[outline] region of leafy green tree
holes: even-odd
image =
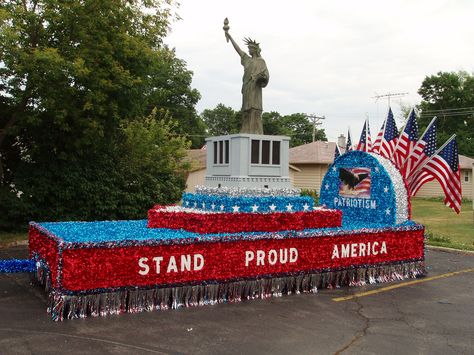
[[[232,108],[220,103],[215,108],[211,109],[205,109],[201,114],[201,118],[204,122],[207,127],[207,133],[211,136],[215,136],[231,134],[239,132],[241,123],[240,122],[240,112],[235,112]]]
[[[95,0],[73,1],[45,0],[6,0],[0,2],[0,217],[9,224],[17,218],[21,223],[30,218],[53,219],[133,218],[144,215],[148,206],[144,201],[164,202],[176,198],[174,183],[180,189],[183,185],[159,159],[156,165],[164,170],[154,170],[152,159],[145,159],[147,166],[138,165],[135,145],[154,151],[155,145],[161,148],[182,135],[196,139],[192,142],[198,147],[203,140],[204,127],[194,107],[200,96],[191,86],[192,74],[174,52],[163,45],[163,39],[169,31],[171,15],[168,0]],[[127,144],[138,123],[152,135],[156,127],[149,122],[143,123],[140,117],[147,117],[155,106],[160,110],[160,121],[167,133],[159,140],[146,139],[143,144]],[[125,169],[138,166],[144,169],[144,175]],[[179,155],[163,154],[163,158],[172,160]],[[134,176],[133,184],[127,182],[127,176]],[[153,180],[153,174],[161,174],[160,180]],[[166,192],[160,186],[171,190]],[[139,200],[146,205],[138,205]]]
[[[469,156],[474,157],[474,75],[462,71],[460,72],[440,72],[435,75],[425,77],[418,92],[423,99],[419,106],[421,110],[420,126],[425,128],[434,116],[438,116],[438,146],[444,143],[452,134],[456,133],[460,153]]]

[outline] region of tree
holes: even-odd
[[[204,122],[207,128],[207,133],[211,136],[227,135],[228,134],[238,133],[240,129],[240,112],[235,112],[232,108],[220,103],[213,109],[205,109],[201,114],[201,118]]]
[[[265,135],[285,135],[291,137],[290,146],[292,147],[312,142],[313,125],[310,123],[305,114],[301,113],[296,113],[283,116],[279,113],[275,111],[263,112],[262,116],[263,130]],[[218,104],[214,109],[207,109],[202,112],[201,117],[207,127],[208,134],[213,136],[237,133],[240,131],[241,123],[241,112],[233,109],[222,104]],[[316,129],[315,140],[327,140],[324,130]]]
[[[460,153],[469,156],[474,157],[474,75],[462,71],[460,72],[440,72],[435,75],[425,77],[418,92],[423,99],[419,106],[421,111],[420,126],[425,128],[434,116],[438,116],[438,146],[444,143],[452,134],[456,134]]]
[[[145,215],[147,205],[136,206],[127,214],[120,199],[125,196],[120,189],[132,188],[126,182],[129,172],[122,166],[125,158],[131,165],[131,158],[140,159],[126,143],[130,125],[148,116],[155,106],[160,110],[160,120],[167,128],[166,138],[158,141],[146,140],[149,150],[169,144],[173,135],[202,136],[204,127],[193,107],[199,99],[199,93],[191,87],[192,74],[174,52],[163,45],[163,39],[169,30],[171,13],[167,6],[171,0],[95,0],[73,1],[43,0],[7,0],[0,2],[0,209],[0,215],[7,217],[3,212],[13,205],[23,223],[26,218],[53,218],[48,212],[59,218],[65,217],[87,219],[116,217],[130,218],[138,215],[137,209],[142,209],[141,216]],[[150,176],[159,172],[148,166],[150,173],[136,176],[137,196],[152,193],[148,186],[158,191],[148,196],[164,199],[154,202],[163,202],[176,197],[176,192],[157,194],[161,190]],[[176,181],[168,169],[160,175],[161,186],[171,188],[169,184]],[[193,142],[198,145],[204,140],[200,137]],[[175,155],[163,155],[172,160]],[[156,128],[145,125],[151,131]]]

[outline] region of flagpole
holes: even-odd
[[[367,116],[365,123],[365,152],[369,152],[369,146],[368,148],[369,140],[369,120]]]
[[[424,163],[418,168],[417,168],[411,176],[411,180],[410,178],[411,181],[417,172],[422,170],[432,159],[432,157],[433,157],[439,153],[442,149],[456,137],[456,134],[454,134],[438,149],[437,149],[435,153]]]
[[[437,118],[437,116],[434,116],[427,128],[425,130],[423,134],[418,140],[416,144],[415,144],[413,148],[415,148],[422,139],[423,141],[423,139],[425,135],[429,130],[430,128],[434,123]],[[412,149],[407,157],[402,164],[400,169],[402,169],[409,160],[409,158],[413,155],[414,149]]]
[[[407,119],[407,120],[403,128],[400,132],[398,136],[397,143],[394,150],[393,151],[391,155],[390,160],[393,161],[393,156],[394,158],[395,152],[396,152],[399,145],[401,135],[402,135],[406,127],[411,116],[411,114],[414,109],[415,108],[412,108],[409,113]]]

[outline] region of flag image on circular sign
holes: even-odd
[[[387,159],[375,154],[358,151],[351,151],[338,157],[329,168],[322,182],[320,194],[320,204],[330,208],[342,210],[343,216],[343,227],[365,228],[396,225],[406,222],[409,217],[409,204],[407,190],[403,179],[397,168]]]

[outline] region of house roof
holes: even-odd
[[[186,153],[185,161],[189,162],[191,165],[191,171],[201,170],[206,168],[206,155],[207,151],[204,149],[189,149]]]
[[[318,141],[291,148],[289,151],[289,156],[290,168],[297,171],[301,171],[293,164],[331,164],[334,160],[334,155],[336,143],[334,142],[329,142]],[[191,171],[201,170],[206,168],[206,155],[207,151],[203,149],[189,149],[187,153],[185,160],[191,164]],[[473,169],[474,159],[463,155],[459,155],[459,163],[461,169]],[[344,148],[340,148],[342,153],[344,152]]]
[[[331,164],[334,160],[334,156],[336,144],[335,142],[330,142],[317,141],[295,147],[291,148],[289,151],[289,160],[291,164]],[[345,149],[341,149],[342,153]]]
[[[473,169],[474,159],[471,158],[463,155],[459,155],[459,164],[461,169]]]

